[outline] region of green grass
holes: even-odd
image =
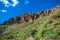
[[[2,28],[0,31],[1,33],[0,40],[7,40],[11,39],[18,38],[18,40],[24,40],[32,36],[33,38],[34,36],[35,40],[40,40],[42,38],[49,37],[53,37],[60,38],[60,25],[59,21],[60,23],[60,18],[56,18],[51,24],[50,22],[50,18],[54,15],[60,15],[60,10],[59,10],[55,12],[45,16],[46,17],[40,18],[39,17],[36,21],[29,23],[30,22],[23,24],[25,23],[21,24],[17,24],[9,25],[4,25],[0,26],[0,28]],[[5,29],[4,30],[4,28],[5,28]]]

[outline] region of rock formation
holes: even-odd
[[[60,6],[58,6],[52,9],[41,11],[36,13],[30,12],[26,14],[24,14],[20,16],[18,16],[14,18],[9,19],[9,20],[4,22],[3,24],[9,24],[22,23],[35,21],[37,18],[42,18],[47,15],[49,15],[49,14],[54,12],[58,10],[59,8],[60,10]],[[51,21],[52,21],[56,18],[55,17],[56,16],[51,17]],[[60,17],[59,15],[58,17]]]

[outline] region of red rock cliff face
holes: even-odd
[[[9,19],[9,20],[4,22],[3,24],[9,24],[22,23],[30,22],[34,21],[39,18],[43,18],[44,16],[49,15],[49,14],[54,12],[58,10],[59,8],[60,10],[60,6],[58,6],[52,9],[42,11],[35,13],[31,12],[27,14],[24,14],[20,16],[13,18]],[[55,17],[56,16],[51,17],[50,21],[51,20],[52,22],[55,18]],[[60,17],[60,16],[59,15],[59,17]]]

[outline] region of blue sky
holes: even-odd
[[[3,23],[4,21],[9,19],[10,18],[22,15],[23,13],[32,12],[37,12],[42,10],[46,10],[54,7],[58,5],[60,5],[60,0],[0,0],[0,23]]]

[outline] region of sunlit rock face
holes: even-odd
[[[34,13],[35,12],[30,12],[26,14],[27,13],[20,15],[22,16],[18,16],[14,18],[9,19],[9,20],[4,22],[3,24],[10,24],[21,23],[32,22],[39,18],[41,18],[45,17],[45,16],[50,14],[58,10],[59,8],[60,10],[60,6],[58,6],[56,7],[51,9],[38,12]],[[51,17],[50,20],[50,21],[54,21],[57,17],[60,17],[59,15],[55,15]]]

